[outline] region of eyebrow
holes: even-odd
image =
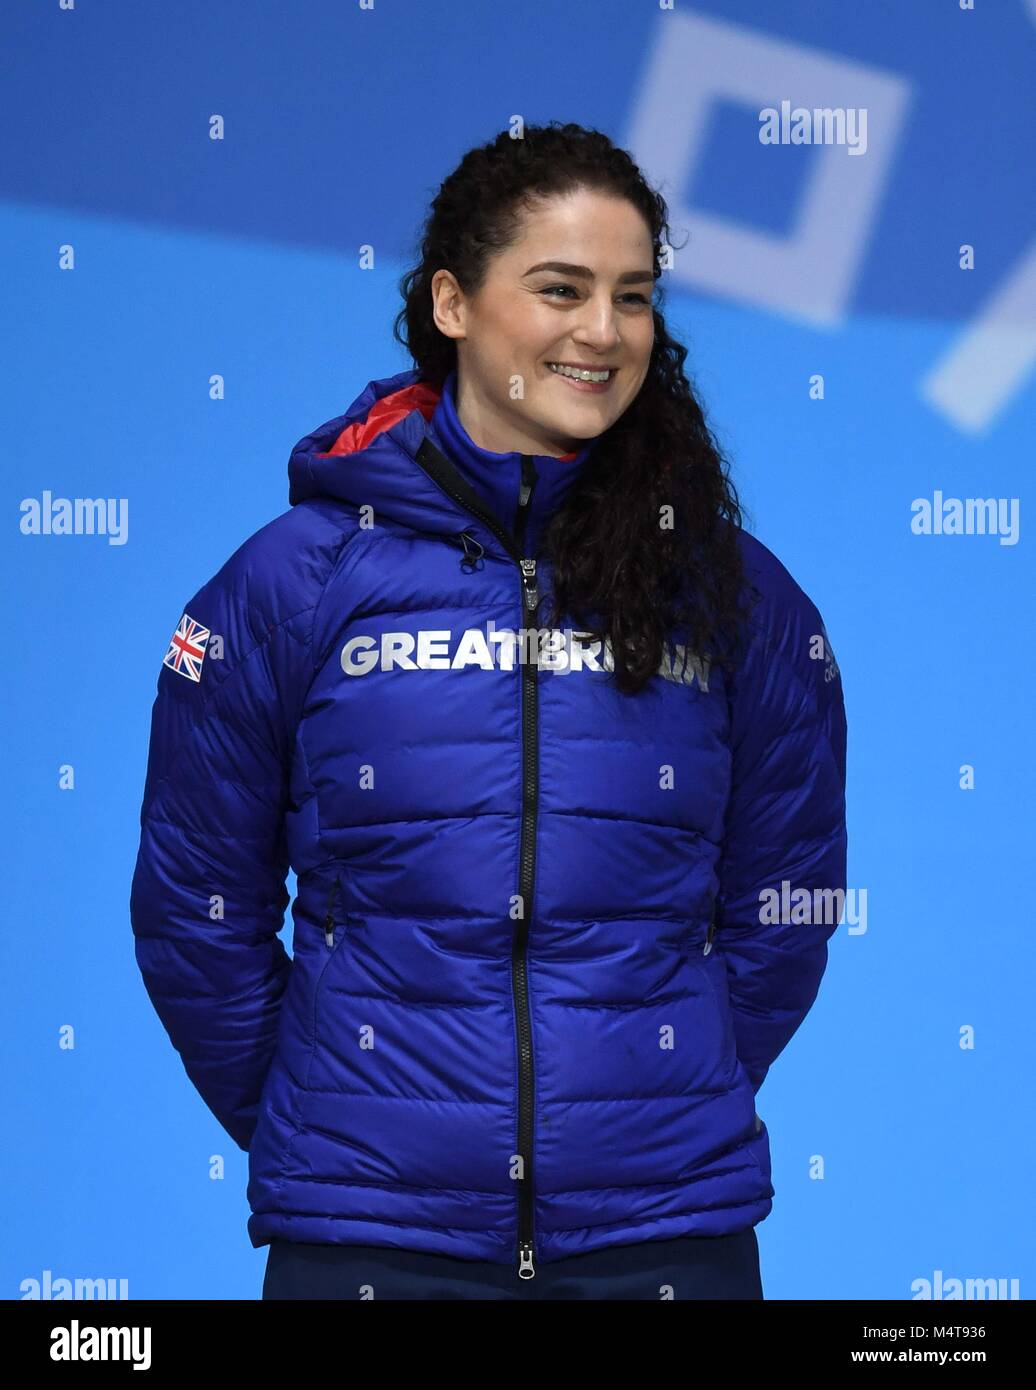
[[[523,273],[527,276],[537,272],[548,271],[573,277],[591,280],[595,278],[593,271],[588,267],[556,261],[539,262]],[[618,277],[618,284],[654,282],[654,273],[650,271],[629,271]]]

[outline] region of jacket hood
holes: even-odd
[[[444,504],[445,499],[416,462],[416,454],[440,395],[434,387],[419,381],[417,371],[411,370],[370,382],[344,413],[328,421],[298,441],[289,458],[289,502],[292,506],[311,497],[331,497],[358,505],[368,505],[422,531],[456,531],[455,517]]]
[[[370,381],[346,412],[328,421],[298,441],[289,458],[289,503],[293,506],[314,496],[336,498],[358,507],[371,505],[375,516],[387,517],[415,530],[455,536],[478,529],[482,542],[497,550],[500,544],[472,512],[441,487],[418,459],[429,443],[459,469],[465,481],[474,485],[484,505],[492,497],[500,524],[510,530],[510,520],[499,500],[509,486],[496,473],[505,473],[517,498],[521,459],[520,454],[494,454],[478,448],[467,437],[452,408],[454,372],[446,383],[447,397],[437,415],[443,392],[412,369]],[[539,477],[528,506],[530,542],[539,535],[549,514],[559,505],[590,450],[589,446],[562,459],[533,455]],[[441,433],[434,428],[436,418],[442,422]],[[462,436],[463,451],[456,447]]]

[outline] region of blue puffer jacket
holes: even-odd
[[[347,412],[301,440],[290,457],[290,508],[251,537],[188,602],[159,673],[130,909],[137,959],[151,999],[199,1094],[249,1159],[250,1240],[374,1244],[533,1267],[614,1244],[741,1231],[771,1211],[770,1139],[754,1105],[757,1088],[814,1003],[845,888],[845,719],[840,675],[818,610],[766,546],[740,532],[757,603],[750,644],[731,680],[683,648],[635,698],[614,689],[608,649],[534,627],[551,571],[535,550],[544,525],[593,445],[565,459],[485,454],[459,428],[450,390],[441,398],[411,371],[370,383]],[[281,943],[289,865],[297,876],[291,959]]]

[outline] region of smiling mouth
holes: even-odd
[[[613,378],[618,369],[609,367],[600,369],[582,368],[563,363],[550,362],[546,364],[555,374],[564,376],[577,381],[599,384],[604,384]]]

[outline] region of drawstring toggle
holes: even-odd
[[[482,558],[485,549],[477,539],[466,530],[458,533],[458,538],[461,542],[464,550],[464,554],[460,562],[460,567],[464,572],[469,574],[484,567],[484,562]]]

